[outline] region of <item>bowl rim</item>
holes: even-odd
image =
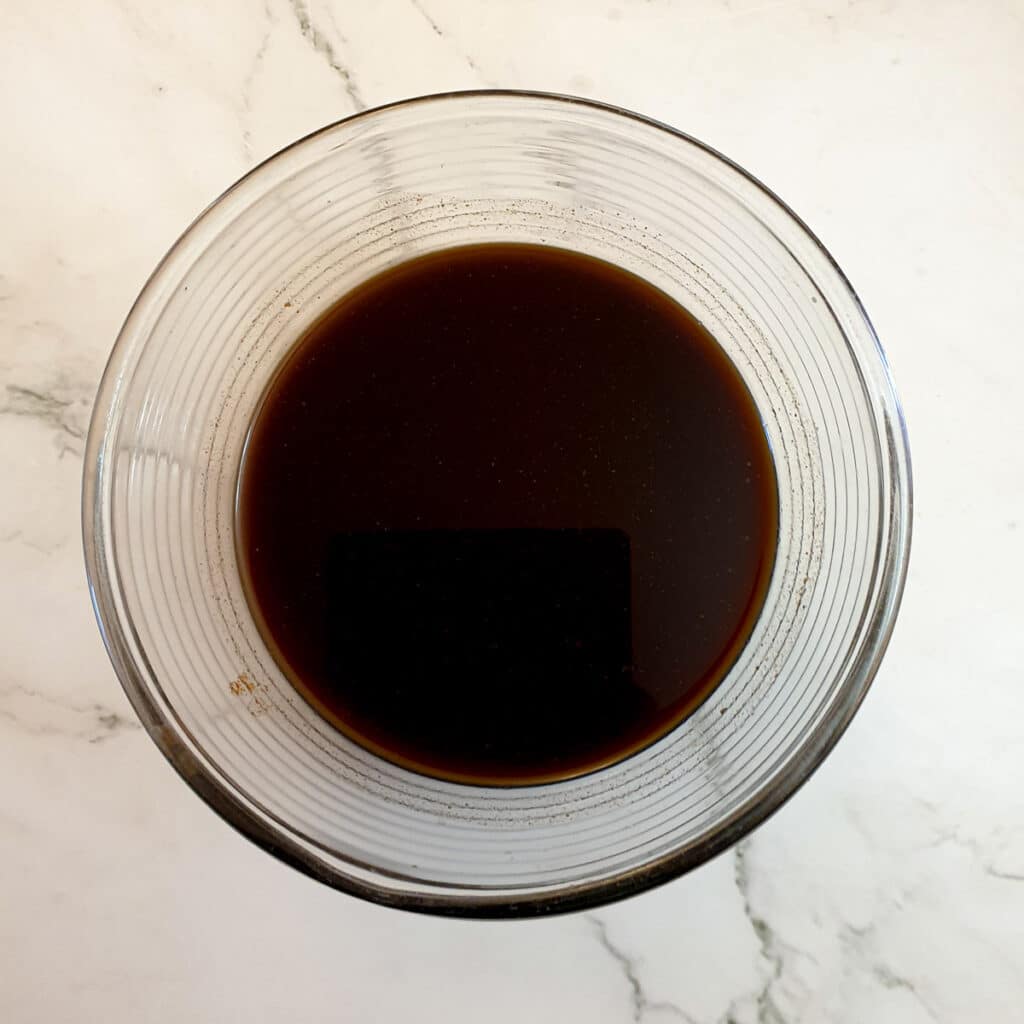
[[[184,229],[151,272],[125,317],[105,366],[94,402],[83,461],[82,536],[88,589],[102,639],[120,684],[150,737],[184,782],[228,824],[272,856],[333,888],[381,905],[436,915],[496,919],[542,916],[591,908],[651,889],[698,867],[743,839],[782,807],[813,774],[838,742],[867,694],[889,642],[905,589],[911,544],[913,509],[913,484],[907,425],[886,355],[856,292],[832,255],[806,223],[769,187],[715,148],[670,125],[618,105],[557,92],[511,89],[450,90],[406,98],[358,111],[304,135],[254,166],[212,201]],[[707,834],[652,861],[604,879],[530,893],[504,892],[491,896],[472,890],[426,893],[404,892],[366,882],[338,868],[341,856],[325,856],[260,818],[211,772],[180,739],[150,691],[127,643],[132,623],[123,621],[114,602],[104,535],[101,482],[109,432],[132,322],[195,230],[214,215],[223,202],[272,163],[312,141],[354,121],[367,120],[389,110],[449,101],[488,98],[535,100],[587,108],[598,113],[631,120],[695,147],[742,177],[794,224],[824,259],[853,304],[874,346],[888,429],[883,439],[893,470],[888,497],[893,509],[878,571],[878,591],[861,650],[849,666],[835,703],[816,725],[767,790],[749,799]]]

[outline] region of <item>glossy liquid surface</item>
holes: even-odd
[[[303,696],[334,725],[385,758],[429,774],[473,783],[526,784],[579,774],[618,760],[660,737],[696,707],[723,677],[750,634],[764,598],[776,548],[777,490],[770,452],[754,403],[729,358],[693,317],[656,288],[606,263],[568,251],[531,245],[495,244],[447,250],[401,264],[352,291],[306,332],[267,391],[250,433],[238,489],[238,548],[247,595],[271,651]]]

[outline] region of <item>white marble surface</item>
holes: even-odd
[[[158,3],[153,0],[5,1],[0,14],[0,1020],[15,1022],[327,1021],[521,1024],[1010,1022],[1024,1019],[1024,466],[1021,448],[1021,276],[1024,260],[1024,9],[1019,0],[775,0],[368,0]],[[81,452],[93,390],[122,317],[155,261],[190,218],[240,173],[290,140],[360,107],[423,92],[487,85],[556,89],[618,102],[671,122],[721,148],[774,186],[819,232],[856,284],[890,353],[909,418],[918,487],[915,546],[903,614],[877,684],[836,754],[788,806],[741,847],[681,881],[596,914],[527,923],[444,922],[379,909],[332,892],[280,865],[233,833],[182,785],[137,725],[107,663],[87,599],[77,526]]]

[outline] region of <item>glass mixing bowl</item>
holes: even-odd
[[[566,911],[622,897],[692,869],[742,837],[783,803],[828,754],[864,696],[890,636],[905,576],[910,537],[911,481],[904,423],[885,359],[857,297],[823,246],[781,201],[737,166],[692,138],[625,110],[553,95],[485,91],[425,97],[361,113],[298,141],[245,176],[198,218],[158,266],[126,319],[100,386],[88,440],[83,499],[85,555],[96,614],[115,670],[146,729],[186,782],[227,821],[263,848],[327,884],[380,903],[430,912],[495,917]],[[353,286],[399,261],[443,247],[500,240],[551,244],[599,256],[641,276],[678,300],[702,321],[735,362],[758,406],[776,461],[780,501],[778,550],[769,592],[752,637],[723,682],[696,712],[662,739],[626,760],[583,777],[530,787],[486,788],[431,779],[382,760],[328,725],[293,689],[268,652],[241,589],[234,539],[236,485],[244,438],[263,388],[306,327]]]

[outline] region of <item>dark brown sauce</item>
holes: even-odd
[[[302,337],[268,389],[251,430],[238,487],[238,545],[248,599],[269,647],[298,690],[324,717],[364,746],[400,764],[436,776],[478,783],[521,784],[577,775],[616,761],[662,736],[695,708],[720,681],[748,638],[764,598],[777,544],[777,489],[771,455],[754,403],[731,360],[693,317],[659,290],[612,265],[562,249],[496,243],[448,250],[406,262],[351,291]]]

